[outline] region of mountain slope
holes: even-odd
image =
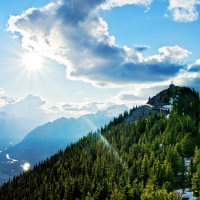
[[[200,165],[200,152],[196,146],[200,146],[200,116],[187,115],[183,115],[173,110],[168,120],[164,115],[151,114],[145,119],[140,117],[137,123],[131,122],[126,122],[121,120],[121,116],[108,125],[101,129],[101,133],[90,134],[71,146],[66,148],[64,152],[60,151],[49,159],[36,166],[31,170],[3,185],[0,189],[0,199],[11,199],[14,197],[18,199],[93,199],[109,199],[113,200],[118,199],[146,199],[153,200],[158,199],[177,200],[178,198],[175,188],[192,187],[197,188]],[[192,170],[189,172],[185,166],[184,158],[191,156],[195,156],[191,161]],[[200,196],[200,191],[196,190],[196,195]],[[200,106],[199,99],[196,109]],[[116,122],[123,121],[115,125],[114,121]],[[198,120],[198,125],[195,124]]]

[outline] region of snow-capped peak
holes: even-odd
[[[128,107],[124,105],[111,105],[113,106],[109,106],[106,110],[97,112],[97,114],[95,114],[99,117],[100,116],[105,116],[110,118],[119,116],[119,114],[122,114],[126,111],[128,111]]]

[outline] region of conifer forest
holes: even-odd
[[[173,108],[168,119],[164,113],[149,113],[148,117],[144,118],[142,112],[137,121],[126,122],[126,117],[130,115],[137,108],[133,107],[129,112],[126,112],[113,120],[108,124],[82,138],[76,143],[70,145],[64,150],[37,164],[30,170],[20,175],[15,177],[0,187],[0,200],[25,200],[40,199],[59,200],[63,199],[70,200],[129,200],[158,200],[162,199],[169,200],[182,199],[182,196],[178,197],[176,190],[179,189],[190,188],[198,199],[200,195],[200,106],[199,94],[195,90],[184,87],[176,87],[160,93],[160,99],[166,101],[179,95],[173,103]],[[189,165],[185,165],[185,159],[190,159]]]

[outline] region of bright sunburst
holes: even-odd
[[[23,59],[23,63],[24,65],[27,69],[32,71],[37,70],[42,66],[42,58],[38,55],[36,53],[30,52],[32,53],[28,53],[24,55],[22,59]]]

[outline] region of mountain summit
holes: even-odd
[[[131,113],[126,119],[126,121],[138,121],[138,118],[142,116],[143,118],[147,118],[150,113],[155,113],[159,114],[164,113],[162,114],[167,115],[173,110],[177,112],[181,115],[198,115],[196,108],[198,107],[199,95],[199,93],[187,87],[174,86],[173,81],[169,86],[169,88],[162,91],[157,94],[151,98],[149,98],[148,102],[144,105],[142,105],[137,108],[133,108],[130,113]]]

